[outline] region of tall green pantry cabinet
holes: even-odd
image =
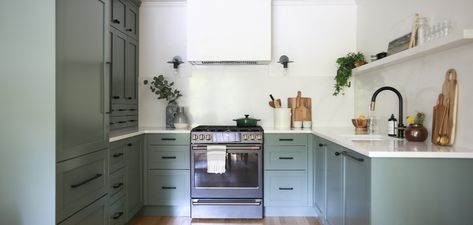
[[[110,60],[108,34],[109,0],[56,0],[56,7],[56,160],[56,224],[106,224],[108,220],[107,212],[108,172],[108,165],[109,125],[109,72],[105,63]]]

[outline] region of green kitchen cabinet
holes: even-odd
[[[344,206],[345,210],[344,215],[345,225],[366,225],[370,224],[370,158],[345,148],[342,152],[344,164],[343,171],[344,169]]]
[[[341,147],[338,146],[331,143],[327,143],[326,160],[326,204],[325,217],[328,225],[344,225],[344,211],[343,199],[344,195],[343,176],[343,159],[340,155]]]
[[[63,222],[59,223],[59,225],[103,225],[107,224],[108,218],[107,220],[108,213],[107,200],[105,196],[91,204],[86,207]]]
[[[106,149],[108,145],[108,130],[109,118],[107,113],[109,109],[109,75],[106,69],[106,62],[110,57],[106,50],[109,43],[108,36],[108,0],[92,0],[86,1],[64,0],[57,0],[56,19],[57,23],[56,32],[56,46],[57,50],[56,65],[56,125],[57,143],[56,158],[58,162],[96,151]],[[88,16],[83,16],[86,11]]]
[[[317,212],[323,220],[325,213],[325,186],[326,178],[325,173],[326,159],[326,155],[327,149],[326,151],[327,142],[325,142],[319,138],[315,138],[314,143],[314,150],[315,148],[314,157],[315,155],[314,162],[314,205]]]
[[[138,43],[135,39],[128,37],[126,44],[126,62],[125,81],[125,85],[124,96],[128,104],[138,104],[137,100],[138,78]]]
[[[145,202],[146,208],[152,209],[158,207],[161,211],[158,213],[169,212],[168,215],[188,215],[190,207],[190,134],[161,133],[163,134],[146,134],[145,163],[145,169],[146,173],[145,180]]]
[[[307,171],[265,171],[264,184],[265,182],[264,190],[265,206],[303,206],[307,205],[308,199],[308,192]]]
[[[131,1],[129,1],[127,5],[126,16],[126,28],[125,30],[128,36],[132,37],[133,39],[138,40],[139,29],[139,14],[138,7]]]
[[[127,143],[126,158],[127,165],[126,170],[127,171],[126,176],[127,199],[126,204],[126,211],[129,219],[136,215],[143,206],[143,176],[144,143],[143,136],[140,136]]]
[[[109,214],[109,225],[122,225],[126,223],[127,221],[125,205],[126,197],[123,197],[113,202],[110,202]]]
[[[127,2],[126,0],[125,0],[111,0],[111,16],[110,25],[116,29],[124,33],[125,33],[126,25]]]
[[[126,51],[128,42],[127,39],[128,39],[126,35],[118,30],[112,27],[110,29],[112,38],[111,39],[111,43],[112,59],[111,64],[112,68],[111,73],[111,85],[112,83],[111,89],[112,103],[126,103],[125,96],[125,77],[127,60],[126,55]]]

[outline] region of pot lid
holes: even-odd
[[[249,114],[245,114],[244,116],[246,116],[244,118],[234,119],[234,121],[241,120],[251,120],[260,121],[260,119],[256,119],[249,117]]]

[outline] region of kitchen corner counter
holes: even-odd
[[[353,141],[346,137],[348,135],[356,135],[354,129],[350,127],[341,128],[325,127],[326,128],[318,127],[312,129],[312,133],[315,135],[342,146],[355,151],[366,156],[374,158],[473,158],[473,149],[452,146],[452,147],[439,146],[432,144],[429,139],[424,142],[410,142],[404,139],[399,139],[386,136],[381,140],[359,140]]]
[[[142,134],[153,133],[173,133],[177,134],[179,133],[188,134],[192,128],[178,129],[169,128],[161,127],[141,127],[138,129],[123,130],[116,132],[111,132],[110,135],[109,142],[113,142],[132,137],[137,136]]]

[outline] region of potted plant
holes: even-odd
[[[410,124],[409,125],[405,132],[405,136],[408,141],[419,142],[423,142],[427,139],[428,133],[427,129],[423,126],[423,124],[425,120],[425,113],[421,112],[418,112],[415,117],[413,116],[408,116],[406,121]]]
[[[174,123],[173,121],[178,109],[177,99],[182,96],[181,92],[177,89],[173,89],[174,82],[170,82],[165,79],[163,75],[153,77],[150,83],[148,80],[144,80],[144,84],[149,85],[150,91],[158,96],[157,100],[165,99],[168,103],[166,109],[166,128],[174,128]]]
[[[353,69],[362,65],[366,64],[364,55],[360,52],[356,53],[349,53],[345,56],[337,59],[336,62],[338,65],[337,73],[335,77],[335,90],[333,94],[335,96],[339,95],[340,93],[343,95],[345,94],[343,90],[346,87],[351,87],[351,83],[350,79],[352,75],[352,69]]]

